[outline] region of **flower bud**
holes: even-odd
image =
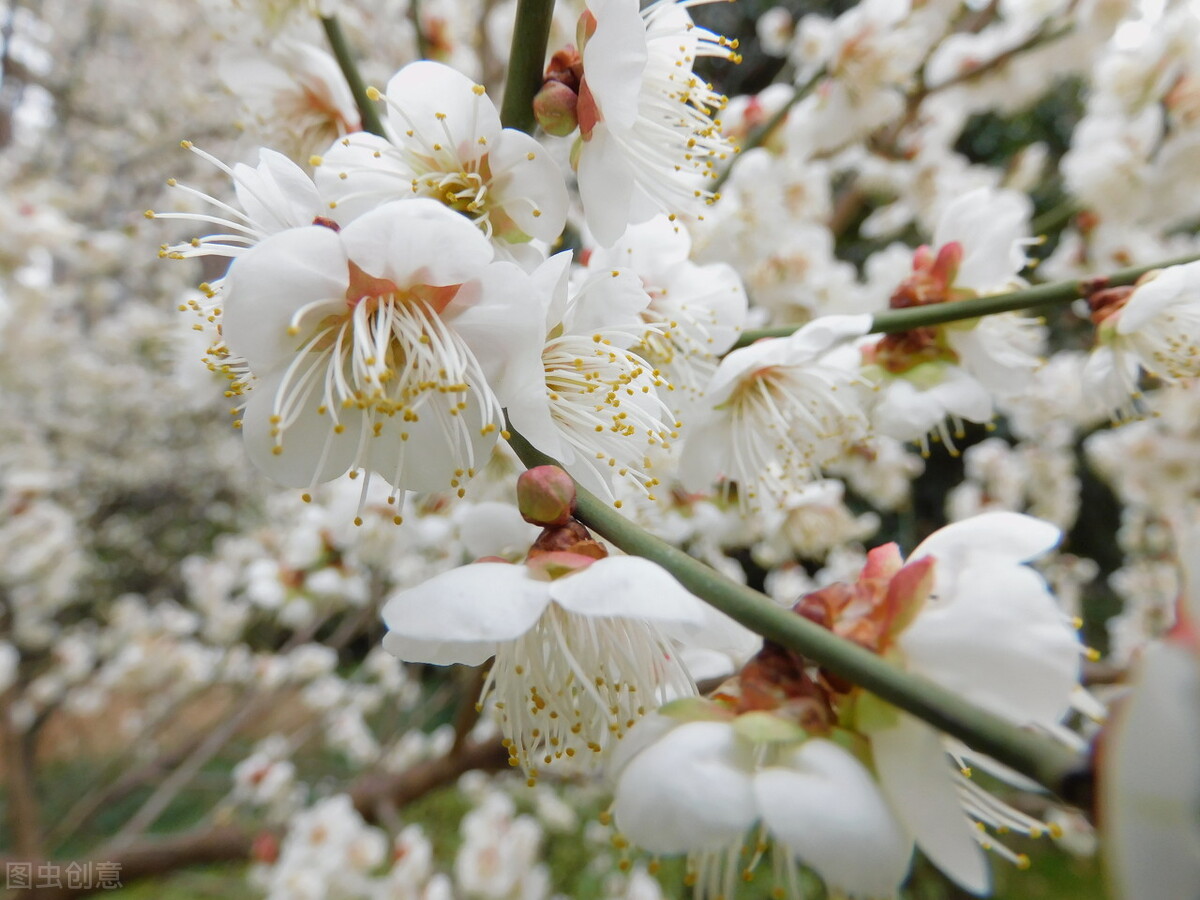
[[[570,476],[558,466],[538,466],[523,473],[518,479],[517,488],[518,508],[525,521],[542,527],[561,526],[570,521],[575,506],[575,485]]]
[[[578,96],[575,91],[561,81],[551,80],[546,82],[533,100],[534,114],[540,126],[549,134],[560,137],[567,136],[577,128],[578,122],[576,115]]]
[[[582,55],[574,45],[568,45],[554,53],[546,70],[544,80],[561,82],[574,91],[578,91],[579,85],[582,79]]]
[[[252,842],[251,854],[254,861],[267,864],[273,864],[278,860],[280,849],[279,839],[271,833],[264,831],[256,835]]]

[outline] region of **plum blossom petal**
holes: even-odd
[[[997,559],[962,569],[959,589],[947,595],[947,602],[932,598],[896,640],[909,662],[909,668],[1016,722],[1057,723],[1071,707],[1071,694],[1078,685],[1083,651],[1077,634],[1038,574],[1027,568]]]
[[[453,152],[465,155],[473,153],[480,138],[490,142],[500,133],[502,126],[498,112],[485,94],[476,91],[475,82],[452,67],[434,61],[420,60],[401,68],[388,82],[386,92],[390,102],[387,113],[388,123],[395,132],[402,135],[410,131],[431,144],[427,149],[431,153],[441,152],[433,143],[444,144]]]
[[[602,245],[615,241],[624,231],[630,220],[630,208],[633,204],[636,187],[636,177],[633,169],[623,156],[620,145],[605,126],[596,126],[588,145],[588,154],[581,155],[577,171],[577,183],[581,202],[587,213],[587,224],[593,235]]]
[[[495,142],[488,156],[495,205],[519,227],[521,233],[552,244],[561,233],[568,212],[569,196],[562,174],[554,160],[533,137],[512,129],[505,129]]]
[[[953,242],[961,243],[963,254],[954,282],[955,286],[981,293],[1002,289],[1011,282],[1025,265],[1026,257],[1023,249],[1030,233],[1029,220],[1033,206],[1025,194],[1009,190],[983,187],[968,192],[952,201],[940,216],[934,237],[934,246],[941,247]]]
[[[253,463],[282,485],[294,488],[308,488],[315,478],[319,482],[332,480],[344,474],[351,468],[357,455],[361,417],[356,410],[346,410],[342,416],[342,423],[347,426],[340,434],[332,429],[328,416],[318,414],[313,406],[302,405],[295,410],[288,424],[289,448],[284,452],[277,452],[276,426],[273,422],[276,395],[287,371],[281,367],[257,381],[250,393],[243,416],[241,429],[247,453]],[[314,471],[313,459],[320,461]]]
[[[623,769],[612,806],[617,826],[629,839],[650,853],[675,854],[693,851],[721,851],[740,838],[759,816],[752,781],[743,758],[745,752],[730,724],[700,721],[681,724],[637,755]]]
[[[974,829],[961,807],[938,731],[901,712],[897,724],[872,733],[871,739],[874,765],[882,790],[895,814],[913,835],[917,845],[935,865],[966,890],[982,896],[990,890],[990,874],[984,854],[974,835]]]
[[[271,236],[241,256],[226,277],[225,304],[222,319],[225,337],[232,351],[246,360],[253,369],[265,373],[295,352],[300,338],[289,330],[296,312],[310,305],[328,304],[331,311],[339,305],[343,306],[348,282],[347,258],[337,234],[327,228],[311,226],[284,231]]]
[[[633,127],[638,117],[639,82],[645,70],[648,60],[644,24],[637,5],[621,0],[593,0],[588,5],[596,22],[595,32],[587,41],[584,60],[589,88],[604,99],[604,118],[615,126],[627,129]]]
[[[488,241],[476,230],[462,227],[465,221],[436,202],[421,198],[384,204],[352,222],[341,231],[340,237],[348,256],[368,274],[405,286],[416,283],[437,286],[458,285],[473,278],[481,268],[493,260],[494,252]],[[452,246],[455,252],[446,252]]]
[[[552,599],[565,609],[580,615],[591,616],[639,618],[700,626],[706,621],[705,604],[685,589],[661,566],[639,557],[629,556],[611,556],[597,561],[579,573],[552,582],[549,589]]]
[[[480,562],[451,570],[392,596],[384,606],[382,616],[390,631],[409,642],[495,643],[516,638],[530,629],[550,604],[549,582],[535,579],[526,566],[503,563]]]
[[[261,148],[259,152],[259,165],[254,168],[241,163],[233,167],[235,193],[248,218],[268,233],[309,225],[322,207],[321,198],[314,183],[302,169],[286,156],[268,148]]]
[[[1006,511],[991,511],[953,523],[934,532],[917,546],[909,557],[910,562],[930,555],[937,559],[935,593],[948,596],[958,590],[960,573],[983,560],[996,560],[1015,564],[1029,561],[1052,550],[1061,541],[1061,531],[1050,523],[1032,516]]]
[[[801,862],[816,871],[830,888],[854,896],[881,898],[894,896],[909,870],[912,854],[912,840],[897,820],[867,769],[848,752],[827,739],[810,739],[799,746],[779,766],[763,769],[754,776],[754,794],[763,820],[771,834],[795,854]]]

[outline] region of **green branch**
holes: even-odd
[[[554,8],[554,0],[518,0],[503,100],[500,115],[503,126],[532,133],[536,125],[533,107],[533,99],[543,85],[546,50]]]
[[[418,58],[422,60],[430,59],[430,50],[429,41],[425,33],[421,17],[421,0],[410,0],[409,9],[409,17],[414,29],[415,40]]]
[[[335,58],[351,90],[361,118],[363,130],[379,136],[384,136],[384,129],[377,105],[368,97],[366,87],[351,52],[339,22],[334,16],[320,18],[322,25]]]
[[[871,331],[875,333],[896,333],[922,327],[972,319],[987,315],[1022,310],[1034,310],[1066,303],[1108,287],[1132,285],[1143,275],[1153,270],[1198,261],[1200,255],[1192,254],[1148,265],[1123,269],[1106,276],[1049,283],[1017,291],[970,299],[886,311],[875,315]],[[791,324],[743,332],[735,346],[740,348],[763,338],[788,336],[802,326]]]
[[[751,131],[744,142],[739,145],[738,152],[716,179],[709,189],[714,193],[718,192],[730,177],[734,167],[743,153],[762,145],[765,141],[787,116],[792,108],[815,88],[825,76],[826,71],[823,66],[806,82],[795,90],[787,102],[766,121]]]
[[[1086,767],[1086,762],[1053,739],[1020,728],[1003,719],[978,708],[951,691],[925,679],[901,671],[877,655],[778,605],[762,594],[729,579],[675,547],[639,528],[602,500],[577,485],[577,518],[625,552],[652,560],[667,569],[688,590],[748,628],[792,650],[980,751],[989,755],[1058,793],[1073,791],[1074,781]],[[510,444],[526,466],[559,465],[556,461],[532,447],[520,434],[511,431]]]

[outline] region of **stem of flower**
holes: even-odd
[[[1066,303],[1108,287],[1114,287],[1134,284],[1142,275],[1154,270],[1200,260],[1200,254],[1192,254],[1148,265],[1123,269],[1106,276],[1060,281],[1011,292],[965,300],[890,310],[875,315],[871,331],[877,333],[891,333],[907,331],[915,328],[971,319],[1004,312],[1038,309]],[[735,346],[742,347],[762,338],[788,336],[801,326],[790,324],[743,332]]]
[[[1061,794],[1074,793],[1081,774],[1089,764],[1053,739],[1019,727],[977,707],[946,688],[897,669],[881,657],[778,605],[762,594],[729,579],[675,547],[640,528],[595,495],[578,486],[576,518],[626,552],[652,560],[668,570],[689,591],[748,628],[822,666],[900,708]],[[510,444],[526,466],[559,465],[510,428]]]
[[[365,84],[355,62],[339,22],[335,16],[321,17],[321,22],[333,54],[346,79],[356,103],[362,122],[363,130],[379,136],[384,136],[384,129],[377,105],[368,98]]]
[[[415,41],[419,59],[425,60],[430,58],[430,51],[429,42],[424,30],[420,12],[421,8],[421,0],[411,0],[409,7],[409,17],[414,29]]]
[[[1031,221],[1030,230],[1033,235],[1045,235],[1052,230],[1066,225],[1074,215],[1082,211],[1083,207],[1075,198],[1067,198]]]
[[[765,141],[787,116],[794,105],[810,93],[825,76],[826,72],[823,66],[806,82],[795,90],[787,102],[766,121],[751,131],[744,142],[738,146],[738,155],[734,156],[709,189],[715,193],[723,186],[730,176],[741,154],[762,145]]]
[[[503,101],[500,113],[503,126],[532,133],[536,125],[532,103],[544,80],[545,56],[553,14],[554,0],[518,0]]]

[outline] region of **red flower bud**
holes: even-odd
[[[571,519],[575,503],[575,485],[570,476],[557,466],[538,466],[525,472],[518,478],[517,489],[518,508],[523,518],[532,524],[544,527],[565,525]]]
[[[534,114],[540,126],[549,134],[561,137],[569,135],[578,127],[577,111],[578,95],[568,85],[556,80],[550,80],[545,82],[533,101]]]

